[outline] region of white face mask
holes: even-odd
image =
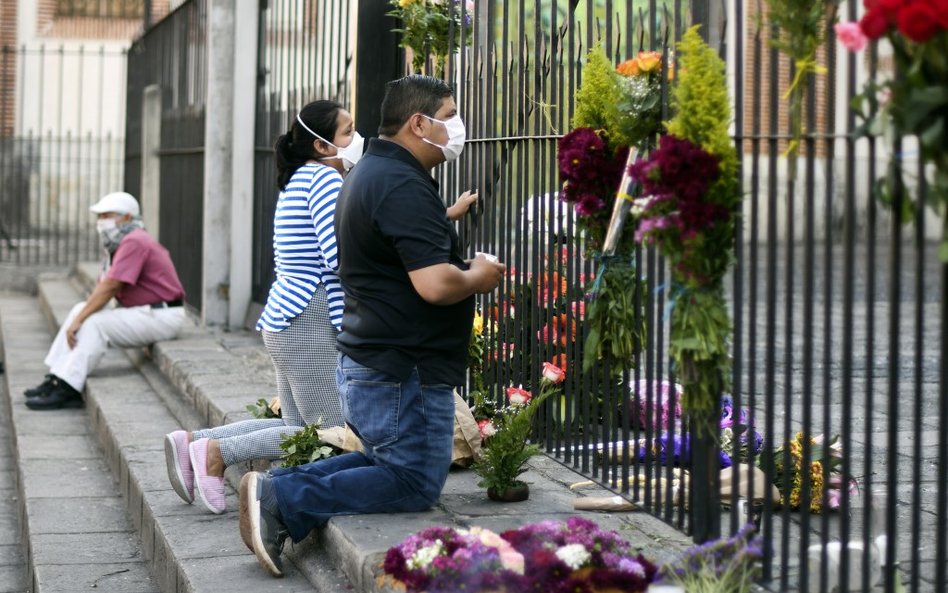
[[[104,218],[96,220],[96,227],[97,231],[101,234],[108,233],[108,232],[117,228],[116,222],[114,218]]]
[[[447,145],[442,146],[424,138],[424,141],[440,148],[445,157],[446,161],[452,161],[458,158],[463,151],[466,138],[466,129],[460,115],[456,115],[446,120],[439,120],[425,115],[429,120],[443,124],[448,134],[448,140]]]
[[[354,132],[352,141],[348,146],[341,148],[316,133],[307,126],[302,120],[299,114],[296,115],[297,122],[309,133],[327,144],[336,148],[337,154],[333,156],[320,158],[317,160],[330,160],[338,158],[342,161],[344,170],[348,171],[361,159],[363,151],[364,140],[358,132]]]
[[[118,226],[117,222],[115,218],[104,218],[96,220],[96,228],[103,246],[108,247],[109,245],[117,243],[122,233]]]
[[[347,146],[341,148],[334,144],[317,136],[327,144],[336,148],[337,152],[335,156],[321,158],[318,160],[326,160],[339,159],[342,161],[344,170],[349,171],[361,158],[363,153],[364,139],[358,132],[354,132],[352,142]]]

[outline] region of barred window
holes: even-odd
[[[57,16],[70,17],[121,18],[142,18],[144,14],[144,0],[58,0]]]

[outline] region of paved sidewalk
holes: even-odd
[[[0,380],[0,593],[21,593],[28,590],[26,583],[26,572],[20,546],[20,523],[18,515],[18,497],[16,489],[16,466],[13,447],[12,432],[5,381]]]

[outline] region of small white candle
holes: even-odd
[[[647,590],[647,593],[685,593],[685,589],[681,586],[669,584],[650,584]]]

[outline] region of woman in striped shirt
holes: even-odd
[[[176,492],[187,502],[193,502],[195,488],[199,499],[215,514],[225,511],[224,468],[249,459],[279,459],[283,453],[279,446],[282,439],[317,421],[323,427],[340,426],[344,423],[334,374],[336,363],[335,339],[341,325],[344,298],[337,273],[338,267],[333,222],[336,200],[344,174],[362,155],[363,139],[354,130],[352,116],[335,101],[314,101],[300,111],[290,130],[276,141],[275,152],[280,192],[275,213],[273,241],[276,277],[257,327],[274,362],[282,418],[249,420],[191,433],[179,430],[166,435],[165,446],[169,478]]]

